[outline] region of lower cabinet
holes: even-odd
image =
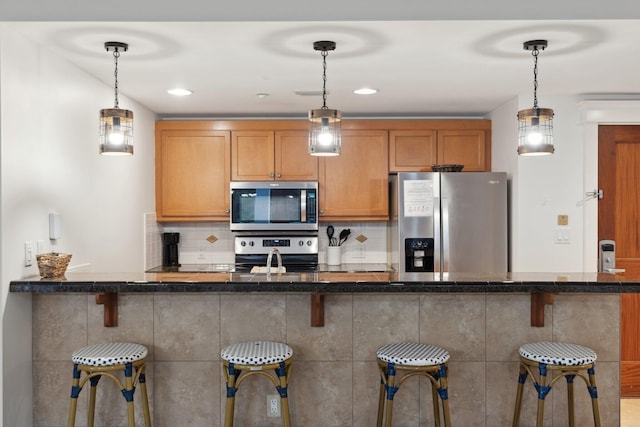
[[[171,130],[157,130],[156,139],[156,213],[158,221],[229,221],[229,188],[231,159],[230,152],[230,132],[225,131]]]
[[[344,221],[355,220],[387,220],[389,215],[388,194],[388,131],[384,130],[367,131],[349,130],[343,130],[341,155],[333,157],[321,157],[319,171],[319,201],[320,217],[321,221],[338,220]]]

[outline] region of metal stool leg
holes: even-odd
[[[70,407],[68,419],[68,427],[75,427],[75,418],[77,410],[77,402],[78,396],[81,390],[79,386],[80,375],[80,371],[78,369],[78,364],[74,364],[73,371],[72,387],[71,391],[70,402]]]
[[[438,396],[439,385],[431,381],[432,400],[433,406],[433,412],[435,427],[441,427],[440,418],[439,405],[440,407],[440,400]]]
[[[381,376],[379,393],[378,406],[377,427],[382,427],[383,418],[384,416],[385,394],[385,388],[386,376],[381,370],[380,372]]]
[[[227,395],[225,411],[225,420],[224,427],[232,427],[234,418],[235,395],[237,391],[236,381],[241,372],[240,370],[236,370],[233,363],[228,363],[228,366],[225,362],[224,376],[225,374]]]
[[[543,363],[538,363],[539,372],[539,376],[538,381],[535,385],[538,395],[537,416],[536,427],[544,427],[544,407],[546,395],[547,395],[551,388],[552,387],[547,386],[547,365]]]
[[[450,412],[449,408],[448,393],[447,364],[441,364],[439,372],[439,380],[440,388],[438,389],[438,393],[442,401],[443,411],[443,418],[445,427],[451,427]]]
[[[519,425],[520,415],[522,403],[523,390],[528,374],[525,366],[521,361],[519,368],[519,373],[517,391],[514,412],[512,427],[518,427]]]
[[[151,427],[151,419],[149,406],[148,399],[148,394],[146,384],[146,377],[145,373],[146,367],[146,363],[139,368],[141,372],[139,378],[139,384],[141,391],[143,410],[145,423],[145,427]]]
[[[396,373],[395,364],[391,363],[387,363],[387,374],[386,395],[386,403],[385,407],[386,419],[385,427],[392,427],[392,423],[393,403],[394,396],[398,388],[395,384]]]
[[[90,378],[89,407],[88,411],[87,426],[92,427],[94,426],[95,415],[96,397],[97,386],[101,377],[102,376],[98,375]]]
[[[596,383],[595,368],[595,362],[588,370],[589,384],[588,389],[591,397],[593,413],[595,427],[601,427],[601,423],[599,409],[597,387]]]
[[[565,376],[567,383],[567,401],[568,417],[569,427],[575,427],[575,421],[574,398],[574,392],[573,381],[576,375],[567,375]]]
[[[276,369],[276,374],[279,380],[279,386],[276,388],[281,398],[282,410],[282,414],[284,427],[291,427],[288,398],[288,371],[290,367],[286,367],[284,362],[281,362],[279,368]]]
[[[125,388],[121,391],[127,403],[128,423],[129,427],[135,427],[135,422],[134,403],[133,399],[134,397],[134,392],[132,376],[133,376],[133,368],[131,362],[125,364]]]

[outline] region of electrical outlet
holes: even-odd
[[[267,416],[270,417],[280,417],[281,412],[280,407],[280,396],[278,395],[267,395]]]
[[[364,259],[365,257],[365,246],[360,244],[354,248],[353,257],[355,259]]]

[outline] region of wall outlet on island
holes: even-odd
[[[280,396],[278,395],[267,395],[267,416],[270,417],[279,417],[280,415]]]
[[[364,259],[365,257],[365,249],[364,245],[360,244],[354,248],[354,252],[353,257],[355,259]]]

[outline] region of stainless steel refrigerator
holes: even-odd
[[[508,272],[508,231],[507,174],[502,172],[402,172],[390,177],[391,220],[389,241],[392,266],[401,273],[418,272],[480,273],[485,272]]]

